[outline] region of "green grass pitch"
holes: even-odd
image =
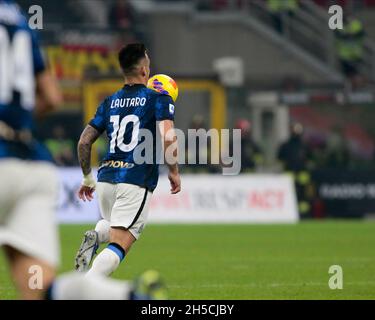
[[[170,299],[375,299],[375,223],[359,221],[314,221],[300,223],[296,225],[149,225],[113,276],[120,279],[131,279],[145,270],[151,268],[160,271],[169,287]],[[62,263],[61,272],[71,270],[73,266],[73,259],[83,234],[90,226],[69,226],[65,225],[60,227],[62,246]],[[8,275],[4,257],[0,254],[0,299],[14,299],[16,295]],[[331,290],[328,286],[329,275],[328,270],[331,265],[340,265],[343,269],[344,286],[342,290]]]

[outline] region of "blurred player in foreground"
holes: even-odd
[[[167,150],[177,141],[174,132],[174,102],[170,96],[147,88],[147,84],[150,74],[150,61],[144,44],[130,44],[119,51],[119,62],[123,72],[125,83],[121,89],[112,95],[106,98],[98,108],[95,116],[89,123],[82,133],[78,146],[78,155],[84,177],[79,193],[79,198],[85,201],[92,200],[95,188],[97,189],[100,207],[103,220],[98,221],[95,230],[87,231],[76,258],[76,269],[80,271],[86,271],[100,243],[110,243],[93,261],[91,269],[87,272],[87,276],[96,275],[109,275],[115,271],[130,249],[132,245],[139,237],[147,221],[149,205],[152,194],[157,185],[159,174],[155,146],[158,133],[160,133],[161,144],[164,151],[164,157],[168,166],[172,194],[177,194],[181,190],[177,159],[177,149],[172,158],[168,159]],[[109,141],[107,153],[99,169],[97,185],[92,175],[90,162],[92,145],[105,130]],[[154,152],[153,163],[141,163],[136,161],[136,148],[143,142],[139,137],[140,130],[147,130],[152,138],[150,147]]]
[[[35,35],[29,27],[26,20],[15,3],[8,0],[0,0],[0,178],[0,244],[4,249],[9,262],[13,279],[22,299],[40,299],[44,298],[59,299],[134,299],[165,298],[165,293],[157,273],[150,271],[145,273],[134,283],[107,279],[103,277],[84,278],[83,275],[75,272],[63,275],[54,280],[59,258],[59,249],[55,211],[58,187],[57,176],[49,154],[44,147],[33,138],[33,116],[42,116],[57,107],[61,102],[61,96],[55,81],[46,69]],[[30,270],[41,270],[41,285],[34,289],[29,280],[33,274]]]

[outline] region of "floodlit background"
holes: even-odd
[[[35,0],[43,9],[44,28],[39,33],[46,58],[63,91],[64,103],[60,110],[38,124],[37,134],[47,145],[61,170],[62,188],[58,218],[62,222],[63,270],[70,270],[83,231],[99,217],[96,202],[90,206],[78,203],[73,195],[81,180],[76,153],[76,145],[82,130],[103,98],[120,88],[122,79],[117,62],[117,50],[126,43],[141,41],[147,45],[151,59],[152,74],[164,73],[174,78],[180,87],[180,96],[176,104],[176,126],[186,132],[189,128],[241,129],[241,174],[237,177],[223,177],[219,164],[181,165],[184,193],[171,198],[163,175],[150,212],[152,222],[194,223],[186,225],[150,225],[115,277],[126,278],[151,265],[168,276],[172,298],[274,299],[291,298],[375,298],[374,257],[371,247],[375,239],[375,224],[371,221],[375,210],[375,0],[193,0],[189,1],[129,0]],[[336,263],[344,268],[344,290],[328,289],[329,267]],[[330,30],[328,8],[335,3],[343,7],[344,30]],[[106,142],[104,136],[96,143],[93,160],[96,165],[105,152]],[[199,153],[209,153],[215,146],[212,142],[207,148],[198,147]],[[19,4],[27,11],[31,1],[19,0]],[[272,223],[260,226],[252,223]]]

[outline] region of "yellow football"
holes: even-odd
[[[150,78],[148,82],[147,87],[160,93],[165,94],[171,96],[171,97],[175,103],[178,97],[178,87],[175,81],[170,77],[166,75],[162,74],[157,74]]]

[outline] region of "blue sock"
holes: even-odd
[[[115,243],[111,243],[106,247],[110,250],[117,254],[120,260],[120,262],[124,259],[126,254],[125,251],[119,244]]]

